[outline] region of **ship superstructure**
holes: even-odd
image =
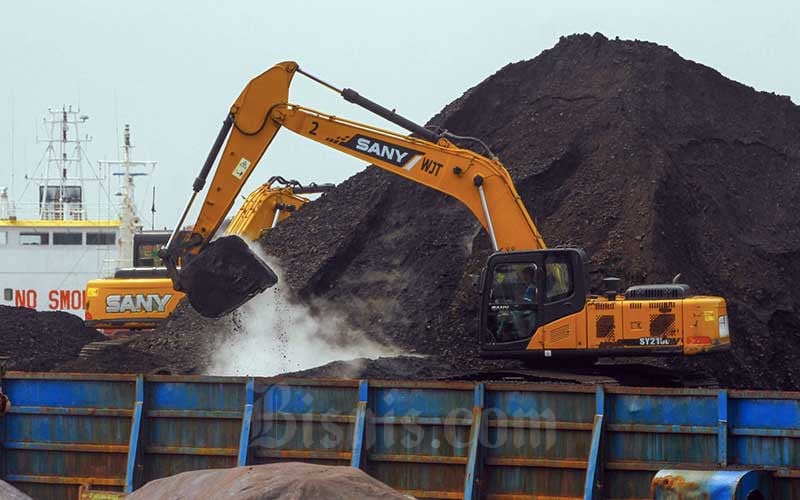
[[[6,188],[0,188],[0,304],[44,310],[61,310],[81,315],[84,308],[86,282],[109,274],[117,267],[131,259],[132,234],[140,229],[133,202],[133,175],[137,166],[151,165],[155,162],[133,162],[130,156],[130,133],[127,125],[122,162],[107,162],[107,170],[116,169],[122,176],[121,205],[112,202],[108,184],[110,179],[99,167],[95,169],[87,159],[84,144],[91,139],[81,133],[81,128],[90,117],[69,106],[56,110],[50,109],[44,120],[46,149],[42,159],[30,176],[26,175],[27,184],[23,194],[35,194],[36,202],[14,201]],[[90,204],[87,200],[87,186],[97,182],[96,200]]]

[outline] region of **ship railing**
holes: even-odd
[[[105,204],[67,203],[52,202],[42,203],[20,203],[10,202],[4,205],[0,203],[0,220],[37,220],[60,221],[109,220],[117,220],[119,210],[116,206]]]

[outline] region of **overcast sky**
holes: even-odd
[[[0,28],[0,185],[11,185],[14,170],[13,195],[18,198],[24,189],[24,175],[32,173],[43,153],[43,144],[36,144],[36,129],[48,108],[72,104],[91,117],[83,130],[94,138],[86,148],[91,161],[117,158],[123,123],[131,123],[136,159],[159,161],[153,176],[139,181],[137,200],[149,227],[150,185],[158,185],[156,226],[173,226],[190,193],[191,185],[229,107],[249,79],[281,60],[296,60],[305,69],[341,87],[349,87],[421,123],[459,95],[509,62],[532,58],[567,34],[599,31],[611,38],[642,39],[670,46],[682,56],[717,69],[726,76],[759,89],[791,96],[796,104],[800,95],[800,7],[798,2],[706,1],[596,1],[570,2],[438,0],[396,2],[364,1],[310,1],[274,2],[263,0],[223,2],[145,0],[125,1],[4,1]],[[275,173],[307,182],[339,182],[365,168],[359,161],[282,130],[243,191],[244,195]],[[290,101],[383,127],[387,124],[302,78],[295,78]]]

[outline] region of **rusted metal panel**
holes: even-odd
[[[437,382],[421,384],[401,384],[393,386],[382,384],[370,387],[366,436],[368,453],[366,470],[380,480],[398,490],[428,490],[450,495],[463,494],[470,441],[470,428],[473,416],[474,394],[474,384],[457,383],[451,387],[448,383]]]
[[[779,478],[773,478],[772,486],[773,490],[773,497],[781,499],[800,499],[800,479],[795,478],[791,479],[782,478],[778,477]]]
[[[349,465],[354,459],[354,443],[358,443],[361,467],[389,485],[422,498],[460,498],[466,495],[507,500],[521,498],[583,498],[590,486],[602,498],[649,498],[651,480],[661,468],[711,470],[726,464],[733,468],[763,466],[774,469],[776,496],[800,500],[800,394],[794,393],[608,387],[605,391],[599,440],[597,434],[598,399],[596,387],[549,384],[485,383],[482,405],[476,405],[476,383],[415,382],[306,379],[144,376],[141,399],[136,396],[136,376],[13,374],[2,381],[15,406],[2,420],[3,477],[37,498],[77,498],[79,486],[87,481],[99,490],[119,491],[138,472],[133,488],[148,480],[188,470],[290,460]],[[137,400],[141,401],[140,453],[131,455],[131,431]],[[586,480],[586,471],[596,465],[594,483]]]
[[[5,479],[36,498],[77,498],[80,484],[90,484],[117,487],[124,483],[132,409],[131,405],[135,390],[135,377],[109,377],[91,376],[84,378],[73,375],[62,377],[46,374],[7,374],[3,381],[4,390],[13,400],[11,412],[2,418],[3,438],[3,474]]]
[[[680,390],[674,394],[658,395],[648,391],[645,395],[636,390],[609,394],[606,415],[606,434],[605,457],[608,462],[655,462],[699,464],[715,467],[718,460],[718,414],[716,393],[710,394],[689,395],[685,390]]]
[[[147,377],[145,381],[143,409],[144,416],[141,428],[140,446],[142,450],[141,467],[141,483],[186,471],[216,467],[231,467],[237,465],[243,413],[246,401],[246,378],[203,377]]]
[[[654,462],[706,464],[710,467],[716,467],[717,447],[717,439],[715,435],[670,434],[662,433],[631,433],[607,432],[607,438],[606,457],[612,461],[643,461]]]
[[[304,385],[295,379],[287,383],[274,383],[275,379],[256,379],[248,446],[252,463],[268,463],[284,460],[298,460],[337,465],[345,465],[351,462],[359,391],[357,381],[337,382],[328,385],[318,380],[305,381]]]
[[[490,415],[490,422],[499,418],[515,418],[527,420],[535,420],[540,419],[561,422],[583,423],[589,425],[589,431],[593,422],[595,403],[595,389],[591,389],[578,392],[559,392],[532,390],[507,390],[498,391],[492,390],[493,384],[487,384],[486,405]]]
[[[109,380],[99,380],[93,376],[87,380],[78,380],[73,377],[60,379],[49,373],[37,374],[26,374],[17,378],[7,373],[3,380],[4,392],[15,402],[14,406],[48,407],[69,408],[120,409],[130,410],[135,390],[135,377],[119,378],[115,377]]]
[[[618,499],[650,499],[650,483],[656,472],[657,471],[625,470],[614,470],[607,467],[602,479],[601,498]]]
[[[755,398],[751,397],[743,398],[742,393],[733,392],[729,398],[729,445],[733,457],[729,463],[754,466],[791,467],[797,468],[800,464],[800,400],[787,399],[785,395],[794,393],[769,393]],[[755,396],[750,391],[746,396]]]
[[[144,456],[144,464],[143,475],[141,483],[136,486],[139,487],[149,481],[191,470],[199,470],[213,468],[227,468],[235,466],[236,460],[236,456],[203,456],[197,455],[153,454]]]
[[[679,395],[631,394],[615,394],[609,390],[608,406],[606,412],[609,419],[609,424],[631,424],[697,426],[715,427],[717,423],[717,394],[701,395],[686,395],[683,389]]]
[[[553,387],[540,384],[524,384],[516,391],[513,387],[488,384],[484,411],[488,419],[487,441],[485,447],[487,470],[486,495],[491,496],[528,495],[534,497],[582,497],[591,444],[593,424],[596,410],[595,388],[584,388],[562,392],[552,391]]]
[[[15,413],[12,406],[12,412],[3,417],[6,431],[6,441],[11,442],[44,443],[81,443],[99,445],[127,445],[128,435],[130,428],[130,417],[95,417],[88,415],[82,416],[42,415],[28,415]]]
[[[488,465],[486,474],[487,482],[486,488],[488,497],[499,496],[515,496],[519,498],[564,497],[583,498],[584,470],[580,469],[550,468],[524,467],[517,468],[511,467],[499,467]]]
[[[407,491],[411,490],[424,491],[446,492],[453,496],[462,497],[465,476],[464,471],[464,464],[445,464],[437,463],[369,461],[366,470],[369,474],[396,489],[400,491]]]

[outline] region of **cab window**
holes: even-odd
[[[496,342],[506,342],[528,338],[536,331],[536,306],[538,299],[537,279],[538,271],[535,265],[530,263],[506,263],[495,266],[490,277],[491,280],[488,303],[487,325]]]
[[[135,261],[135,267],[161,267],[163,265],[158,253],[162,245],[159,243],[152,243],[148,242],[146,243],[139,243],[136,248]]]
[[[573,289],[573,285],[569,260],[567,256],[548,255],[545,260],[545,278],[546,284],[545,298],[547,302],[550,302],[571,296]]]

